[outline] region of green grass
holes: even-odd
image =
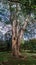
[[[4,65],[36,65],[36,54],[28,53],[21,53],[24,55],[24,59],[22,59],[18,58],[18,59],[13,57],[10,53],[11,52],[0,52],[0,63],[2,63]],[[25,56],[26,56],[26,57],[25,58]],[[35,57],[32,57],[33,56]]]

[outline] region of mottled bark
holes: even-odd
[[[26,18],[25,22],[22,28],[21,29],[18,21],[17,22],[17,18],[16,14],[18,10],[18,4],[16,4],[16,11],[13,17],[14,17],[13,21],[13,23],[11,18],[12,14],[10,17],[10,21],[12,22],[12,53],[13,55],[19,57],[17,56],[21,56],[20,50],[20,46],[21,40],[23,36],[27,23],[28,19],[28,16],[27,19]],[[10,7],[11,9],[11,4]]]
[[[20,33],[19,31],[18,27],[19,29],[19,23],[16,27],[16,20],[13,21],[12,32],[12,51],[13,55],[18,56],[22,55],[21,54],[19,50],[20,50],[20,46],[21,40],[23,36],[26,25],[27,25],[27,21],[25,21],[24,26],[20,29]]]

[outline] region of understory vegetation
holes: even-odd
[[[20,47],[20,49],[27,50],[29,52],[36,52],[36,39],[31,39],[33,40],[26,41],[22,40]],[[11,40],[7,41],[1,41],[0,46],[0,52],[1,50],[6,51],[4,50],[8,51],[6,50],[11,50]],[[3,43],[2,44],[2,42],[3,42]]]
[[[25,41],[24,40],[24,44],[22,41],[21,48],[25,50],[30,50],[30,52],[36,52],[36,39],[31,39],[33,40]]]

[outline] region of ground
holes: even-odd
[[[16,58],[11,55],[11,52],[6,52],[8,51],[4,52],[0,52],[0,65],[36,65],[36,53],[25,53],[27,52],[21,54],[24,55],[24,58]]]

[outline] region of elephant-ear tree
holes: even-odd
[[[28,14],[26,18],[22,15],[21,9],[19,5],[19,3],[16,3],[17,1],[15,0],[14,1],[12,0],[13,2],[15,1],[14,5],[15,4],[15,6],[13,5],[13,3],[10,2],[10,13],[12,14],[10,15],[10,20],[12,22],[12,54],[18,57],[21,56],[21,53],[20,53],[20,43],[21,43],[21,39],[22,39],[25,30],[25,31],[27,24],[29,22],[29,15]],[[15,7],[13,8],[13,7]],[[24,18],[25,18],[25,19]]]

